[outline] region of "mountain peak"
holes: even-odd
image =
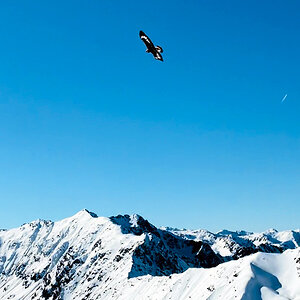
[[[96,218],[99,216],[97,214],[86,209],[83,209],[83,211],[84,211],[90,215],[91,217]]]
[[[119,215],[110,217],[110,220],[115,224],[120,226],[121,228],[122,233],[126,234],[128,233],[132,233],[136,235],[140,235],[144,233],[152,232],[157,230],[156,227],[151,224],[141,216],[137,214],[130,215],[126,214],[124,215]]]
[[[278,233],[278,230],[274,229],[275,228],[271,228],[267,230],[263,233],[268,234],[274,234]]]
[[[73,216],[72,218],[78,218],[87,217],[98,218],[98,215],[96,213],[89,211],[90,210],[84,208],[84,209],[81,210],[74,215]]]
[[[287,231],[268,236],[261,235],[245,235],[245,232],[226,232],[230,235],[225,236],[225,231],[219,236],[203,230],[189,231],[170,231],[159,229],[138,214],[109,217],[99,217],[85,208],[73,216],[56,222],[37,220],[20,227],[6,231],[0,231],[0,299],[22,299],[26,300],[51,299],[95,299],[100,295],[105,295],[105,299],[140,299],[141,286],[144,294],[149,292],[149,298],[164,299],[167,292],[173,298],[184,293],[176,288],[181,287],[190,293],[190,289],[196,281],[202,284],[190,294],[192,299],[208,299],[218,288],[220,293],[224,292],[224,280],[228,280],[228,293],[238,292],[231,284],[241,287],[241,293],[233,297],[224,295],[223,299],[243,298],[243,293],[250,289],[238,283],[240,279],[244,282],[243,268],[249,276],[250,287],[254,280],[267,276],[265,282],[269,282],[271,270],[278,270],[278,259],[274,256],[268,257],[266,253],[248,256],[258,251],[279,253],[287,249],[294,249],[281,254],[283,275],[292,274],[295,283],[298,278],[297,267],[300,262],[300,252],[296,249],[300,244],[300,231]],[[259,268],[249,273],[249,262],[257,258],[258,267],[267,270],[263,273]],[[276,268],[268,266],[271,259],[276,262]],[[242,261],[227,264],[227,260],[240,259]],[[161,288],[160,295],[155,293]]]

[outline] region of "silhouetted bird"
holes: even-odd
[[[159,46],[154,46],[154,45],[149,37],[142,31],[141,32],[140,30],[139,35],[141,39],[145,44],[147,48],[146,51],[147,53],[151,53],[157,61],[158,60],[163,61],[163,59],[161,54],[163,51],[163,49]]]

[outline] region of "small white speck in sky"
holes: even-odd
[[[282,102],[284,102],[287,96],[287,94],[285,94],[281,101]]]

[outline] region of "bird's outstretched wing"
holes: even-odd
[[[145,44],[148,50],[149,48],[149,51],[152,47],[155,48],[154,45],[149,37],[142,31],[141,32],[140,30],[139,35],[141,39]]]

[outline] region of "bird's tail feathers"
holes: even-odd
[[[161,47],[157,45],[155,48],[156,48],[156,49],[159,53],[163,53],[163,51],[162,47]]]

